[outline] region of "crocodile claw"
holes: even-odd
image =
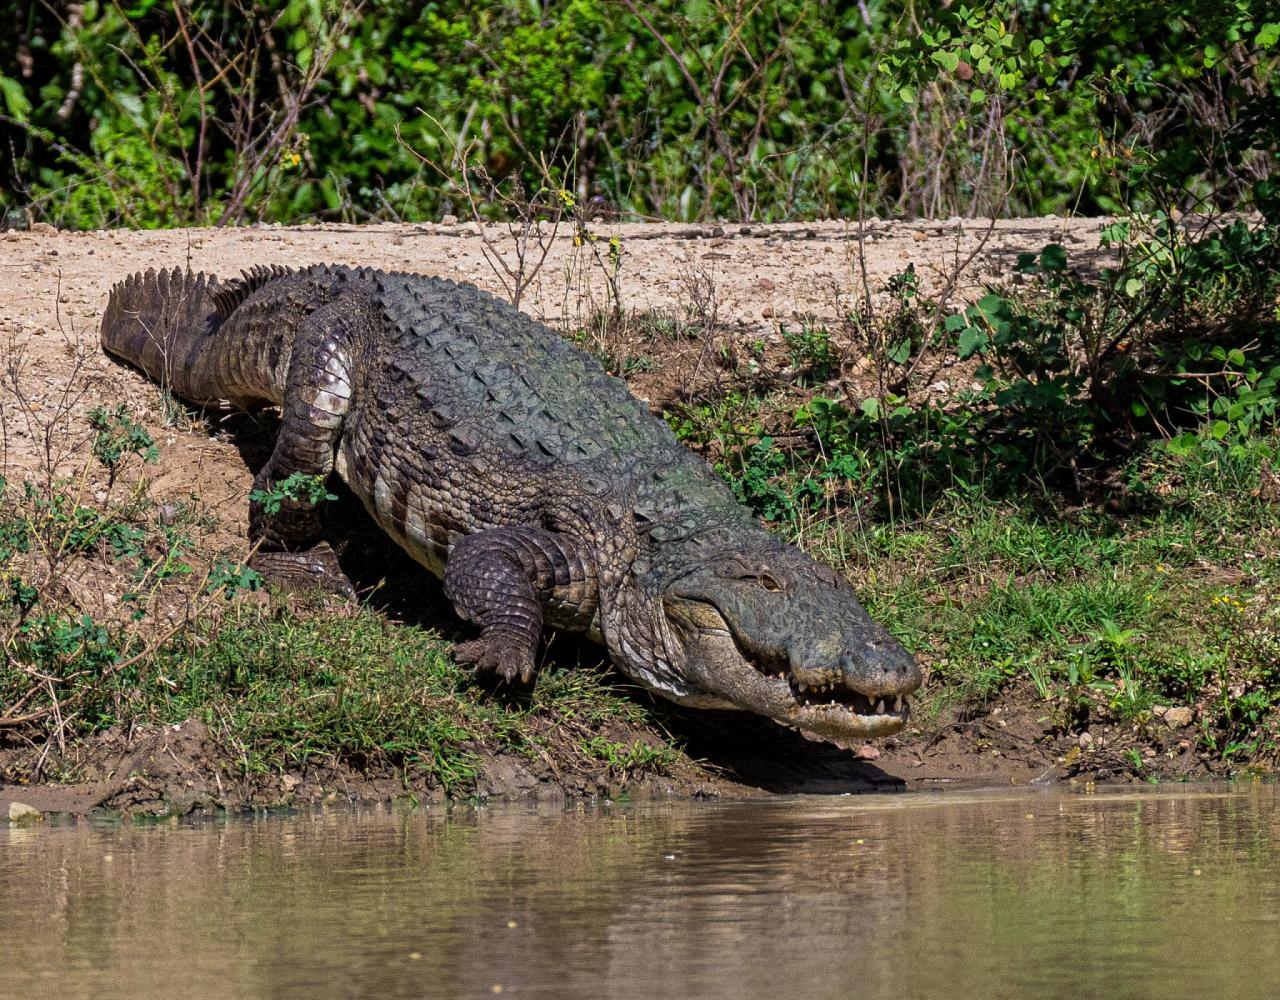
[[[505,637],[482,637],[478,639],[456,644],[453,653],[454,659],[460,663],[473,664],[477,672],[493,671],[506,682],[514,682],[518,677],[521,682],[529,683],[536,669],[533,653],[525,644]]]
[[[311,548],[297,552],[272,551],[255,553],[250,560],[250,566],[264,577],[269,583],[288,593],[298,593],[318,589],[354,601],[357,595],[352,584],[340,567],[336,554],[326,541]]]

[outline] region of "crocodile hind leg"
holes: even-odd
[[[310,486],[324,483],[333,471],[335,453],[354,391],[350,360],[355,332],[369,322],[359,314],[371,306],[362,295],[344,295],[316,310],[299,329],[292,346],[284,392],[281,426],[273,453],[254,481],[255,496],[250,503],[250,539],[259,546],[250,565],[285,590],[325,589],[352,598],[355,592],[340,568],[331,546],[320,540],[321,524],[319,505]],[[280,486],[294,476],[310,477],[313,481],[285,491]]]
[[[535,658],[544,620],[544,612],[555,593],[565,594],[583,590],[591,576],[572,543],[565,537],[539,527],[525,525],[495,528],[464,537],[454,546],[447,559],[444,576],[444,591],[461,617],[481,627],[480,638],[456,645],[453,656],[460,662],[474,664],[478,670],[493,670],[506,681],[529,681],[535,670]]]

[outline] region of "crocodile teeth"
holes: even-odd
[[[875,709],[875,715],[882,715],[886,713],[886,708],[884,700],[880,699],[876,704]]]
[[[903,698],[900,693],[895,699],[894,710],[895,713],[899,713],[902,711],[903,703]]]

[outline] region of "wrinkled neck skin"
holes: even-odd
[[[731,708],[755,712],[814,735],[837,740],[887,735],[900,729],[907,719],[909,696],[921,684],[921,672],[910,654],[864,611],[845,578],[761,529],[747,514],[730,510],[691,526],[650,525],[636,537],[636,557],[610,594],[602,594],[602,631],[615,663],[632,678],[673,701],[701,708]]]

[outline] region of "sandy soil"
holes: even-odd
[[[0,413],[4,418],[0,474],[17,479],[55,463],[63,474],[83,462],[85,413],[95,405],[125,403],[159,438],[161,459],[151,472],[154,497],[198,501],[213,525],[202,546],[234,551],[244,546],[246,501],[253,474],[233,434],[162,427],[159,393],[142,376],[108,360],[97,347],[97,325],[112,284],[135,270],[178,266],[228,276],[256,264],[343,263],[422,272],[471,282],[503,295],[503,282],[486,253],[514,261],[515,243],[500,226],[428,225],[64,233],[48,227],[0,233]],[[618,237],[624,255],[617,285],[623,311],[677,313],[712,308],[719,325],[774,342],[782,326],[812,322],[835,325],[868,289],[879,295],[890,277],[913,265],[924,291],[946,289],[959,263],[965,266],[953,294],[970,297],[987,282],[1007,278],[1017,254],[1060,241],[1078,262],[1096,261],[1100,220],[1044,219],[997,222],[831,223],[751,227],[655,225],[592,226],[599,240],[581,245],[563,228],[520,303],[529,313],[551,324],[572,329],[609,301],[605,265],[610,237]],[[927,740],[853,752],[806,743],[792,734],[734,730],[727,739],[748,749],[735,755],[693,723],[694,747],[725,775],[703,788],[692,778],[678,792],[741,790],[812,791],[924,784],[1028,782],[1045,776],[1049,750],[1024,751],[1026,725],[988,722],[986,739],[976,739],[972,724],[953,719]],[[219,777],[199,767],[205,735],[178,731],[101,744],[100,782],[64,792],[0,789],[0,807],[15,796],[51,795],[70,808],[128,802],[132,789],[119,784],[119,774],[147,775],[157,760],[189,762],[155,780],[167,788],[192,786],[215,800]],[[345,787],[352,775],[295,775],[283,798],[278,786],[263,792],[267,800],[312,799]],[[542,780],[539,776],[498,774],[505,765],[495,764],[494,794],[525,794]],[[238,801],[257,802],[255,790],[245,789]],[[634,388],[650,398],[641,376]]]

